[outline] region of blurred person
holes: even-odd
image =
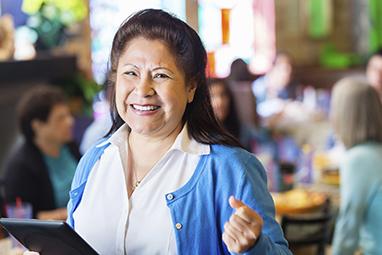
[[[230,73],[228,77],[227,78],[228,81],[233,82],[233,81],[242,82],[248,81],[251,82],[253,81],[255,77],[250,71],[248,65],[243,59],[239,58],[237,59],[235,59],[231,64],[230,69]]]
[[[254,81],[252,85],[252,89],[257,101],[257,111],[261,119],[261,124],[272,129],[289,130],[295,130],[296,125],[306,124],[319,121],[326,117],[322,109],[316,107],[317,99],[316,90],[312,87],[307,87],[303,88],[296,80],[293,73],[293,65],[290,56],[285,53],[280,53],[275,57],[274,65],[269,72]]]
[[[359,247],[364,255],[382,254],[382,213],[382,105],[377,93],[364,78],[344,78],[335,84],[332,95],[331,110],[331,121],[336,135],[347,149],[340,165],[340,173],[341,183],[340,192],[341,198],[339,215],[337,219],[332,250],[334,255],[342,254],[347,255],[354,254]]]
[[[110,83],[112,87],[111,109],[113,118],[113,125],[108,136],[87,152],[80,162],[72,186],[72,196],[68,206],[68,222],[99,254],[231,254],[235,253],[252,254],[291,254],[280,227],[274,218],[274,205],[266,186],[265,172],[259,161],[251,154],[240,148],[237,140],[220,126],[214,116],[210,101],[205,72],[207,56],[202,43],[196,32],[184,22],[161,10],[147,9],[136,13],[124,22],[115,35],[112,46]]]
[[[250,126],[242,123],[239,119],[239,114],[236,105],[235,99],[226,79],[216,78],[211,78],[206,81],[209,89],[213,111],[218,121],[222,124],[225,129],[233,135],[239,140],[243,147],[249,151],[254,152],[256,144],[263,143],[269,139],[267,132],[265,129],[259,127],[256,121],[258,117],[255,115],[255,122]],[[256,107],[254,98],[253,102],[255,107]],[[256,108],[255,113],[256,115]]]
[[[227,84],[226,80],[217,78],[210,78],[208,82],[209,89],[213,111],[219,122],[223,124],[224,128],[238,139],[240,138],[240,133],[241,125],[238,117],[238,113],[235,104],[233,95]]]
[[[372,55],[369,59],[366,70],[366,75],[369,82],[377,91],[379,95],[379,96],[382,100],[382,49],[380,49]]]
[[[298,93],[298,86],[297,82],[293,78],[293,66],[292,61],[289,55],[285,53],[278,53],[275,59],[273,66],[270,71],[263,76],[255,80],[252,87],[255,97],[256,95],[257,103],[261,103],[267,100],[274,99],[276,98],[286,100],[290,99],[293,100],[297,99]]]
[[[73,120],[63,92],[59,88],[51,86],[36,86],[27,91],[20,101],[18,107],[18,124],[24,140],[17,149],[12,152],[6,163],[4,181],[5,179],[5,194],[7,202],[14,202],[18,197],[24,202],[32,203],[33,211],[33,216],[42,219],[66,219],[66,205],[69,199],[69,193],[72,180],[80,154],[76,145],[72,142],[72,134]]]

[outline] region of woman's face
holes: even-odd
[[[46,141],[56,144],[64,144],[72,140],[72,132],[74,121],[69,108],[66,104],[56,104],[52,109],[50,113],[46,122],[38,120],[32,120],[32,127],[34,130],[36,138],[40,139],[44,139]]]
[[[165,44],[159,40],[151,40],[141,37],[137,37],[129,42],[122,53],[118,63],[116,82],[116,102],[117,110],[120,116],[128,125],[132,129],[130,132],[152,137],[160,137],[167,136],[174,132],[180,132],[182,125],[182,119],[187,103],[192,102],[196,88],[195,84],[186,84],[183,70],[177,66],[175,57]]]
[[[219,83],[215,83],[211,84],[210,89],[211,101],[214,113],[218,120],[222,122],[227,118],[229,111],[230,99],[225,88],[223,84]]]
[[[382,96],[382,57],[378,56],[373,56],[370,60],[368,65],[367,68],[366,73],[368,80],[372,86],[376,89],[380,96],[381,98]]]
[[[283,55],[277,57],[276,62],[273,68],[274,75],[277,80],[275,82],[274,86],[277,86],[276,90],[281,90],[289,84],[292,78],[292,64],[290,60],[287,56]]]

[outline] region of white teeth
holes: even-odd
[[[141,111],[153,111],[159,108],[159,106],[146,106],[136,105],[132,105],[134,109]]]

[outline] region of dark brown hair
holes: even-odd
[[[224,128],[237,138],[241,137],[240,136],[240,132],[241,126],[238,116],[238,112],[237,112],[235,100],[232,92],[226,80],[221,78],[211,78],[207,80],[208,89],[209,87],[210,91],[212,86],[221,86],[226,94],[228,98],[229,102],[228,112],[226,117],[222,122],[221,124],[223,124]]]
[[[255,75],[252,74],[249,70],[248,64],[242,59],[240,58],[236,59],[231,63],[230,69],[230,73],[228,77],[227,76],[228,80],[233,81],[252,81],[255,79]]]
[[[199,37],[195,31],[183,21],[175,17],[164,11],[155,9],[146,9],[136,13],[125,21],[118,30],[113,41],[110,59],[110,72],[108,85],[112,87],[111,112],[113,123],[108,135],[116,131],[124,122],[117,112],[115,98],[115,91],[116,73],[119,59],[129,41],[138,37],[142,37],[151,40],[159,40],[165,43],[175,56],[177,63],[184,73],[186,86],[193,82],[197,85],[197,87],[193,101],[187,105],[185,112],[183,116],[183,121],[188,123],[188,128],[189,136],[201,143],[208,144],[221,144],[231,146],[240,146],[240,143],[220,126],[214,116],[206,83],[206,77],[205,73],[207,57],[205,49]]]
[[[18,118],[18,122],[20,130],[27,142],[33,142],[35,135],[31,125],[33,120],[37,120],[41,121],[46,122],[54,106],[66,103],[66,99],[64,94],[62,90],[57,87],[46,85],[39,85],[32,88],[25,93],[21,99],[18,105],[17,112]]]

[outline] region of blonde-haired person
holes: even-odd
[[[337,220],[333,244],[333,254],[353,254],[357,249],[361,249],[364,254],[382,254],[382,247],[379,245],[382,241],[382,186],[382,106],[376,91],[366,80],[359,78],[345,78],[336,83],[333,90],[331,109],[331,119],[335,133],[345,146],[346,152],[340,167],[341,175],[341,200],[339,216]]]

